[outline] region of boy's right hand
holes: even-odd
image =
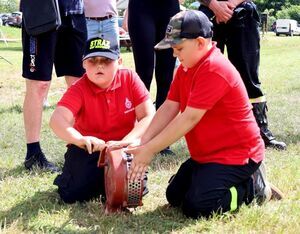
[[[87,150],[89,154],[93,154],[92,153],[97,151],[101,151],[107,146],[104,141],[96,137],[90,136],[83,136],[79,141],[78,147],[79,145],[79,147]]]
[[[155,152],[153,152],[149,150],[144,146],[136,146],[138,147],[127,148],[125,151],[126,153],[133,154],[133,160],[132,160],[130,168],[128,172],[128,177],[129,181],[133,182],[137,182],[138,180],[142,180],[146,171],[148,167],[155,155]]]

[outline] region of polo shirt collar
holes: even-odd
[[[188,71],[193,71],[199,68],[199,66],[201,66],[209,57],[217,48],[216,45],[217,43],[213,41],[212,44],[212,45],[211,49],[207,52],[208,53],[204,55],[193,67],[186,69]]]
[[[120,87],[121,87],[121,80],[119,74],[119,70],[118,70],[112,83],[108,88],[104,89],[101,88],[96,85],[88,79],[87,74],[84,74],[83,79],[85,79],[85,81],[90,88],[95,94],[103,92],[107,92],[112,91]]]

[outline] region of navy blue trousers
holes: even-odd
[[[231,62],[239,72],[242,78],[247,90],[249,98],[255,98],[263,96],[263,93],[260,86],[259,75],[258,73],[260,56],[260,39],[258,27],[260,20],[255,4],[252,2],[245,2],[237,6],[231,19],[226,24],[224,23],[217,24],[213,16],[214,16],[213,12],[204,6],[200,6],[199,10],[205,13],[212,21],[214,25],[213,29],[214,33],[213,40],[217,42],[217,46],[223,52],[226,45],[228,57]]]
[[[66,153],[65,154],[65,162],[63,167],[62,174],[57,176],[54,181],[54,185],[58,185],[58,192],[62,200],[66,203],[73,203],[77,201],[82,202],[88,201],[94,199],[100,198],[101,194],[101,201],[104,202],[106,198],[105,186],[104,179],[104,168],[98,168],[97,164],[100,152],[95,152],[90,154],[85,150],[78,147],[74,145],[69,145]],[[143,195],[145,195],[148,193],[147,182],[147,172],[143,181],[144,188]]]
[[[245,165],[226,165],[215,163],[200,164],[190,159],[189,159],[181,165],[176,175],[171,179],[166,191],[166,196],[169,203],[175,207],[180,207],[185,215],[192,218],[204,217],[208,217],[213,213],[221,213],[232,210],[232,204],[235,203],[237,208],[244,203],[249,205],[254,198],[253,180],[252,180],[251,176],[259,167],[260,163],[256,163],[251,160]],[[231,189],[234,187],[236,193],[236,197],[233,197]]]
[[[65,154],[65,162],[63,167],[62,174],[57,176],[54,181],[54,184],[58,186],[58,192],[62,200],[67,203],[73,203],[77,201],[81,202],[88,201],[95,198],[99,198],[101,194],[105,198],[104,173],[104,168],[98,168],[97,164],[99,156],[99,152],[96,152],[90,155],[87,151],[78,147],[74,145],[69,145],[66,153]]]

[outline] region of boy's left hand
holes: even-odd
[[[146,148],[143,146],[138,146],[140,147],[129,148],[124,151],[130,154],[133,154],[133,159],[131,163],[131,166],[128,173],[128,179],[133,182],[136,182],[140,179],[142,179],[145,173],[155,154],[155,153],[150,151]]]
[[[126,147],[130,144],[128,142],[120,141],[110,141],[106,142],[107,147],[111,149],[117,149],[125,147]]]
[[[106,142],[107,147],[111,149],[115,149],[124,148],[130,146],[134,147],[139,145],[140,143],[140,141],[138,140],[131,141],[127,140],[122,140],[120,141],[110,141]]]

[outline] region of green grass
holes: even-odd
[[[300,37],[276,37],[270,33],[261,40],[261,66],[260,71],[263,88],[267,95],[269,103],[269,113],[270,127],[276,136],[288,143],[288,150],[284,152],[268,149],[266,159],[269,180],[283,190],[286,196],[282,201],[273,201],[261,206],[253,205],[249,207],[243,206],[237,214],[225,214],[221,216],[216,216],[209,220],[200,219],[196,220],[187,219],[176,209],[166,207],[165,191],[169,177],[177,170],[179,165],[189,156],[183,139],[172,146],[177,155],[171,158],[167,157],[157,157],[151,165],[149,177],[149,186],[150,192],[143,200],[144,206],[137,209],[131,214],[125,214],[105,215],[102,206],[96,201],[83,204],[66,205],[61,202],[56,192],[56,187],[52,185],[55,175],[41,172],[37,170],[29,173],[23,167],[25,147],[22,112],[22,104],[24,93],[24,81],[21,77],[21,67],[22,55],[20,42],[10,42],[7,48],[4,43],[0,42],[0,55],[11,61],[12,66],[0,58],[0,150],[1,154],[0,167],[0,233],[140,233],[292,233],[299,233],[300,227],[300,172],[299,168],[300,162],[300,66]],[[48,121],[56,103],[65,90],[65,84],[62,78],[53,77],[52,85],[49,94],[49,101],[52,106],[44,111],[41,145],[50,160],[62,166],[65,149],[65,143],[57,139],[48,127]],[[124,52],[122,54],[125,66],[134,67],[132,53]],[[8,38],[18,38],[21,30],[3,27]],[[152,94],[154,98],[154,85]]]
[[[11,27],[7,26],[0,26],[0,30],[2,31],[3,36],[5,36],[5,38],[10,39],[15,39],[20,40],[21,38],[21,30],[18,28]]]

